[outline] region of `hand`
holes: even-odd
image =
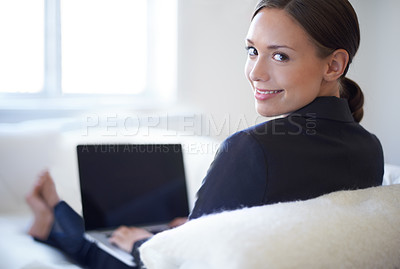
[[[174,228],[179,226],[182,225],[188,221],[188,218],[184,217],[178,217],[180,218],[176,218],[171,221],[168,225],[170,228]]]
[[[136,242],[143,239],[149,238],[153,236],[153,234],[144,229],[133,227],[131,227],[121,226],[113,232],[112,236],[109,239],[110,242],[117,245],[120,248],[130,253],[135,242]]]

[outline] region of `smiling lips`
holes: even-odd
[[[284,91],[282,90],[265,90],[257,89],[256,87],[255,92],[255,97],[256,99],[261,101],[266,100],[272,98],[276,96],[282,92]]]
[[[282,91],[284,90],[267,90],[263,91],[258,89],[256,89],[257,92],[261,94],[272,94],[277,93]]]

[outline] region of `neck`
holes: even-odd
[[[338,81],[326,82],[328,81],[323,81],[321,85],[321,89],[319,95],[318,95],[319,97],[326,96],[334,96],[340,98],[340,85]]]

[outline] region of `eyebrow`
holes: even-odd
[[[277,49],[284,48],[290,49],[295,51],[296,50],[291,47],[286,45],[270,45],[266,47],[271,50]],[[247,42],[253,45],[254,45],[254,42],[252,40],[248,39],[246,39]]]

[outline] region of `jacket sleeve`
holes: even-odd
[[[189,218],[192,219],[200,217],[204,215],[242,208],[261,205],[266,187],[267,173],[266,162],[262,148],[253,136],[247,132],[243,131],[235,134],[228,138],[223,142],[218,150],[214,160],[209,169],[197,194],[197,200]]]
[[[140,255],[139,249],[141,245],[148,241],[151,238],[145,238],[147,239],[140,240],[135,242],[132,248],[131,254],[134,258],[134,260],[138,269],[144,268],[144,266],[141,260]]]

